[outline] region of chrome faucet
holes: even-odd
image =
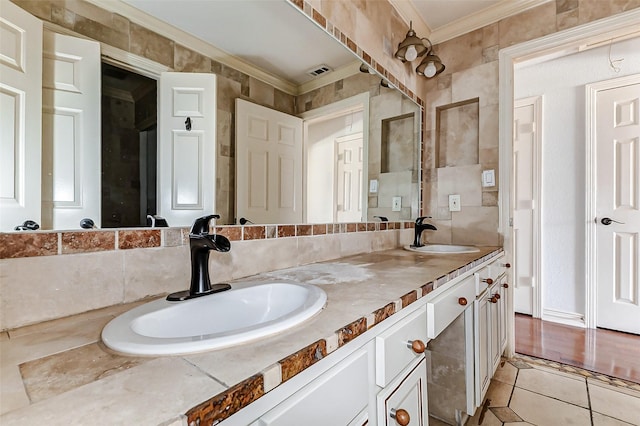
[[[180,301],[203,296],[231,289],[230,284],[219,284],[211,285],[209,271],[208,263],[210,251],[227,252],[230,250],[230,241],[225,237],[221,235],[209,234],[209,223],[211,219],[218,219],[220,215],[208,215],[196,219],[193,224],[189,234],[190,251],[191,259],[191,282],[190,289],[169,294],[166,299],[169,301]]]
[[[423,217],[418,217],[415,222],[415,229],[414,227],[415,232],[414,241],[411,247],[420,247],[424,245],[421,241],[421,235],[424,230],[438,230],[434,225],[427,223],[422,223],[426,219],[430,219],[432,216],[425,216]]]

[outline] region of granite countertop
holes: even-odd
[[[481,247],[480,252],[467,254],[427,255],[397,249],[365,254],[261,274],[231,284],[236,287],[271,280],[288,280],[318,285],[328,294],[327,305],[321,313],[291,330],[235,347],[182,356],[162,357],[130,357],[113,353],[100,342],[101,328],[114,317],[140,303],[117,306],[22,328],[1,335],[0,342],[2,391],[0,401],[3,414],[0,418],[1,425],[46,423],[50,425],[119,424],[181,424],[185,413],[189,422],[199,419],[207,424],[224,419],[289,379],[386,318],[424,296],[436,287],[502,252],[499,247]]]

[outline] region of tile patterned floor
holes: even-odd
[[[577,368],[539,359],[519,355],[512,360],[504,360],[498,369],[487,392],[486,398],[490,401],[487,410],[478,409],[474,416],[467,421],[466,425],[499,426],[571,426],[640,426],[640,385],[593,373]],[[435,419],[430,418],[430,426],[439,426],[445,424]]]

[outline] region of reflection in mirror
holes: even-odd
[[[381,75],[359,72],[360,63],[354,55],[352,64],[323,74],[310,84],[306,82],[288,92],[200,54],[201,63],[194,62],[182,70],[217,74],[216,127],[215,185],[215,210],[221,217],[217,224],[237,224],[242,216],[251,223],[261,223],[254,217],[238,214],[236,207],[236,139],[234,103],[236,99],[243,99],[305,119],[322,121],[320,109],[360,95],[366,97],[365,101],[360,100],[359,110],[349,109],[340,119],[343,125],[342,132],[321,137],[328,144],[321,149],[318,140],[309,139],[304,142],[303,175],[293,177],[305,185],[302,221],[313,223],[371,221],[380,215],[392,220],[409,220],[417,217],[419,205],[420,147],[419,141],[421,121],[420,107],[389,84],[381,85]],[[110,66],[116,63],[103,51],[102,79],[101,159],[101,181],[95,192],[102,193],[99,214],[81,216],[92,218],[98,228],[140,226],[162,223],[153,215],[160,213],[156,208],[156,193],[162,189],[156,187],[156,139],[161,140],[157,115],[157,80],[165,67],[159,64],[139,69],[152,61],[120,64],[134,73]],[[318,31],[314,39],[326,38],[352,55],[351,51],[324,32],[297,10],[294,16],[286,19],[299,21],[297,25],[313,27]],[[79,220],[58,227],[43,214],[42,229],[80,229]],[[289,51],[287,39],[273,44],[273,50]],[[270,52],[266,49],[255,63],[269,62]],[[329,62],[321,52],[315,52],[317,63]],[[25,217],[7,229],[0,229],[4,232],[30,218]],[[266,7],[280,2],[259,2]],[[180,224],[168,222],[172,226],[186,226],[190,224]],[[269,223],[284,222],[276,218]]]
[[[472,165],[479,164],[479,97],[442,106],[436,108],[436,151],[437,167],[450,167]]]

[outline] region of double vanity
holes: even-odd
[[[85,316],[75,325],[73,317],[38,325],[41,335],[31,338],[28,349],[32,352],[55,337],[57,347],[49,356],[21,364],[20,369],[32,404],[2,415],[0,422],[7,425],[46,421],[50,424],[86,424],[99,415],[98,424],[227,425],[320,425],[427,425],[429,414],[455,425],[479,406],[506,342],[506,296],[503,250],[495,247],[479,247],[475,253],[437,254],[417,253],[400,248],[351,256],[330,261],[263,273],[231,284],[231,292],[271,287],[277,299],[303,297],[282,287],[300,283],[320,289],[327,297],[322,310],[294,327],[238,345],[186,355],[133,357],[120,355],[106,348],[98,335],[108,320],[92,326],[96,334],[84,341],[75,334],[89,323]],[[34,400],[28,384],[30,363],[51,362],[39,375],[56,377],[54,361],[68,365],[97,365],[106,357],[119,367],[104,370],[88,381]],[[61,378],[73,381],[73,366]],[[137,325],[154,334],[152,323]],[[229,315],[238,315],[230,303],[226,303]],[[124,308],[112,308],[110,319]],[[68,349],[60,347],[66,339],[70,341]],[[100,313],[88,313],[88,318],[97,318]],[[290,296],[277,295],[278,289]],[[225,293],[202,298],[217,298]],[[155,332],[167,332],[164,326]]]

